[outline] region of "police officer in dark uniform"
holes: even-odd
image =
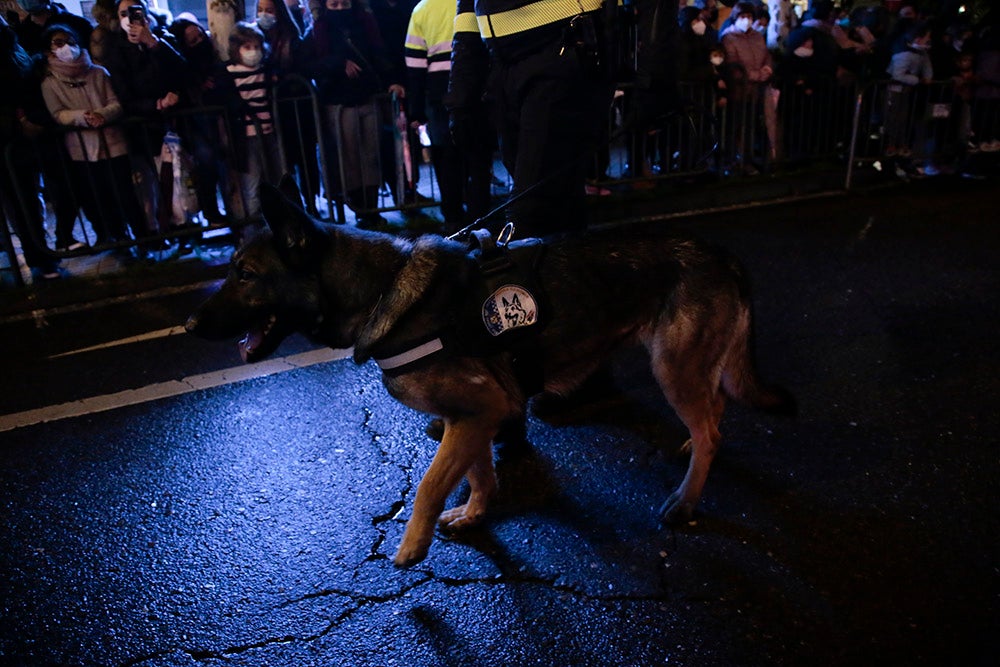
[[[608,49],[621,7],[638,15],[639,50],[636,77],[637,114],[631,119],[644,126],[654,121],[677,103],[671,57],[676,30],[677,3],[672,0],[458,0],[450,86],[447,100],[456,142],[460,147],[481,139],[483,121],[476,115],[484,100],[499,133],[503,162],[513,179],[512,200],[506,211],[507,220],[515,223],[518,236],[540,236],[554,232],[578,230],[586,227],[585,180],[600,143],[606,137],[615,65]]]
[[[513,179],[513,201],[506,211],[507,219],[515,223],[518,236],[534,236],[585,228],[584,188],[587,169],[606,124],[613,89],[605,49],[606,10],[602,0],[459,0],[455,28],[451,79],[447,103],[452,116],[453,133],[460,147],[478,134],[479,128],[469,126],[482,123],[475,111],[484,95],[499,134],[503,161]]]

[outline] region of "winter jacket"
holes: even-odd
[[[66,77],[50,72],[41,83],[42,94],[49,111],[59,125],[86,129],[66,134],[66,146],[72,160],[90,162],[122,156],[128,152],[124,134],[120,128],[112,125],[96,129],[90,128],[84,118],[84,112],[91,111],[101,114],[107,124],[121,116],[122,108],[112,88],[107,70],[93,64],[82,76]]]
[[[315,80],[320,101],[324,104],[356,106],[367,104],[378,93],[387,89],[390,84],[401,82],[392,80],[394,71],[387,59],[377,26],[370,12],[359,9],[333,11],[324,10],[316,20],[313,31],[314,57],[308,58],[304,65]],[[346,75],[345,68],[349,59],[361,68],[360,74],[352,79]]]
[[[763,35],[754,30],[738,31],[735,26],[723,32],[721,40],[726,56],[726,63],[731,75],[731,91],[736,99],[749,92],[752,84],[767,82],[771,75],[762,68],[772,66],[772,58]]]
[[[909,85],[915,85],[923,81],[929,81],[933,79],[933,69],[929,53],[907,49],[893,55],[888,68],[887,72],[894,81]]]

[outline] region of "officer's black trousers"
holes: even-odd
[[[583,228],[586,224],[584,201],[585,178],[601,137],[605,136],[612,90],[607,76],[598,67],[587,67],[572,48],[553,45],[509,63],[495,57],[492,66],[488,96],[497,115],[495,120],[500,136],[502,159],[513,179],[514,195],[531,190],[509,207],[506,217],[516,225],[518,237],[535,236]]]

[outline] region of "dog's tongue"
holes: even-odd
[[[265,334],[261,328],[256,327],[247,332],[246,336],[239,342],[239,347],[241,356],[244,362],[249,362],[252,355],[258,348],[262,342]]]

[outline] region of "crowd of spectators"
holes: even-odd
[[[808,138],[816,135],[823,113],[796,113],[797,128],[778,121],[783,113],[809,105],[819,111],[836,100],[844,107],[853,96],[839,93],[877,82],[891,82],[871,113],[879,122],[877,129],[889,156],[930,155],[931,148],[920,143],[918,126],[933,94],[928,89],[931,83],[953,82],[958,99],[949,101],[960,125],[958,130],[968,151],[997,151],[997,99],[1000,94],[1000,10],[990,7],[975,23],[958,3],[901,2],[894,13],[880,2],[813,0],[801,16],[789,0],[744,0],[730,9],[716,0],[680,1],[678,78],[713,88],[717,115],[730,130],[728,160],[744,162],[742,151],[795,160],[809,153]],[[749,127],[756,121],[762,125],[757,141],[766,145],[764,150],[749,145]],[[936,171],[927,157],[926,173]],[[751,109],[752,117],[738,117]]]
[[[406,202],[415,198],[417,140],[413,128],[402,125],[411,153],[398,156],[380,118],[391,115],[382,105],[389,95],[406,104],[404,44],[414,0],[259,0],[254,14],[213,36],[193,14],[169,17],[151,9],[144,0],[97,0],[91,20],[72,14],[54,0],[17,0],[23,11],[0,18],[0,64],[5,94],[0,102],[0,150],[13,145],[11,169],[3,169],[0,188],[6,214],[21,239],[25,260],[41,278],[59,277],[58,260],[46,248],[83,253],[89,243],[119,245],[118,253],[149,253],[169,247],[171,231],[181,240],[203,224],[245,223],[252,228],[260,217],[257,188],[287,173],[295,175],[311,212],[322,190],[356,210],[358,225],[378,224],[378,193],[406,161]],[[920,12],[932,3],[903,3],[896,13],[877,2],[814,0],[802,15],[790,0],[746,0],[731,6],[718,0],[680,0],[673,56],[678,80],[710,90],[711,110],[732,132],[728,159],[749,169],[750,142],[764,143],[769,157],[806,155],[810,147],[781,128],[778,117],[793,105],[826,100],[836,89],[878,80],[894,81],[880,109],[888,151],[903,156],[920,149],[910,131],[914,98],[928,81],[953,80],[957,99],[966,103],[964,135],[969,151],[1000,151],[997,119],[1000,91],[1000,10],[990,9],[974,24],[945,1],[937,14]],[[314,87],[321,107],[319,123],[295,101]],[[183,168],[195,203],[178,207],[176,170]],[[48,242],[40,194],[55,216],[55,239]],[[90,220],[96,239],[75,236],[80,210]],[[184,154],[184,165],[172,165],[167,147],[171,136]],[[277,118],[272,116],[275,91],[280,91]],[[763,131],[752,135],[747,127],[760,122]],[[626,16],[633,4],[625,1],[618,8]],[[738,116],[754,108],[754,119]]]
[[[47,251],[86,252],[88,245],[107,246],[123,258],[148,257],[183,241],[194,227],[230,223],[247,235],[260,223],[259,187],[262,182],[276,183],[284,173],[294,173],[313,213],[322,187],[317,150],[321,144],[328,156],[325,186],[357,211],[358,224],[368,224],[384,178],[380,151],[384,142],[373,103],[382,92],[404,97],[403,40],[413,3],[386,2],[386,17],[395,11],[403,22],[396,49],[388,48],[369,5],[343,0],[327,0],[304,7],[295,0],[260,0],[248,20],[220,24],[214,37],[196,17],[186,13],[173,18],[150,7],[145,0],[99,0],[93,11],[93,23],[52,0],[17,0],[22,12],[0,17],[4,97],[2,146],[16,163],[0,179],[5,214],[18,234],[27,263],[37,278],[59,278],[58,257]],[[314,85],[323,113],[319,127],[302,98]],[[44,202],[56,217],[54,244],[46,236]],[[91,222],[92,238],[81,237],[80,212]],[[273,115],[273,96],[280,90],[280,128]],[[186,195],[177,189],[189,189],[193,202],[177,203]]]

